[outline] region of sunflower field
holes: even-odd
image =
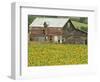
[[[28,44],[28,66],[46,66],[61,65],[70,65],[74,64],[72,65],[79,64],[88,64],[88,50],[87,45],[79,44],[62,44],[46,43],[30,42]]]

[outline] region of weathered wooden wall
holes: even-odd
[[[63,38],[62,39],[62,43],[77,44],[83,44],[87,43],[87,33],[75,28],[71,21],[70,20],[63,26],[65,27],[47,27],[46,29],[43,27],[32,27],[30,31],[31,32],[30,36],[31,40],[38,41],[38,40],[41,41],[45,41],[45,37],[44,39],[45,36],[43,35],[47,34],[45,35],[49,38],[47,38],[48,41],[52,41],[55,36],[59,36],[57,37],[62,36]],[[68,24],[68,23],[70,23],[69,27]],[[45,30],[45,34],[44,34],[44,30]]]

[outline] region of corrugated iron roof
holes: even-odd
[[[47,18],[43,17],[45,18],[41,17],[39,17],[35,18],[35,19],[30,25],[30,27],[44,27],[44,23],[45,21],[48,25],[48,27],[63,27],[65,24],[69,19],[70,18]]]

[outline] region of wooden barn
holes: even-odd
[[[29,26],[30,30],[29,28],[29,40],[33,41],[46,42],[61,43],[76,44],[87,44],[87,33],[78,29],[74,28],[76,27],[74,26],[69,18],[49,18],[37,17]]]

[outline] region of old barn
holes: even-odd
[[[30,30],[29,28],[29,40],[33,41],[46,42],[61,43],[77,44],[87,44],[87,33],[78,29],[77,30],[75,26],[74,26],[69,18],[49,18],[37,17],[29,26]]]

